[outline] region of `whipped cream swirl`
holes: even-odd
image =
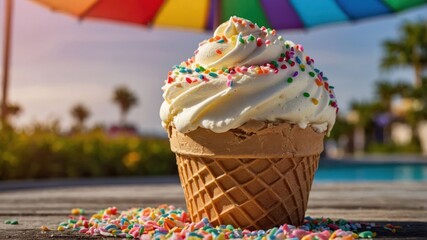
[[[302,45],[297,45],[290,41],[286,41],[273,30],[258,26],[245,19],[235,17],[231,17],[229,21],[222,24],[217,28],[212,38],[201,42],[193,57],[177,66],[170,72],[163,88],[163,101],[160,112],[163,127],[167,128],[171,124],[180,132],[189,132],[199,127],[209,129],[215,132],[223,132],[239,127],[251,119],[265,121],[287,121],[297,124],[302,128],[310,126],[319,132],[330,131],[334,124],[338,109],[333,87],[329,85],[328,80],[323,73],[314,67],[314,60],[303,53]]]

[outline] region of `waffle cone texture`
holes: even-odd
[[[180,133],[170,126],[169,133],[172,151],[176,152],[176,157],[180,179],[185,194],[187,209],[193,221],[199,221],[206,216],[213,225],[225,225],[230,224],[236,227],[252,229],[267,229],[286,223],[294,225],[299,225],[303,222],[313,178],[318,165],[319,155],[323,150],[323,142],[324,134],[315,132],[312,128],[301,129],[296,125],[283,122],[270,122],[250,121],[241,127],[224,133],[215,133],[209,130],[200,128],[187,134]]]

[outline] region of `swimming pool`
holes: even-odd
[[[321,159],[318,170],[317,170],[314,181],[317,182],[345,182],[380,181],[427,181],[427,163],[380,163],[358,162],[333,161]]]

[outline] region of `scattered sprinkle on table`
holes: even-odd
[[[13,225],[17,225],[20,223],[16,220],[5,220],[4,223],[6,224]]]
[[[189,240],[202,239],[222,240],[227,239],[257,239],[261,240],[276,239],[301,240],[349,240],[361,238],[374,238],[377,234],[371,230],[377,226],[373,223],[359,223],[347,221],[342,219],[334,220],[327,218],[316,218],[306,217],[302,226],[296,227],[292,225],[284,224],[280,226],[266,230],[257,230],[253,231],[239,228],[229,225],[212,226],[206,217],[199,222],[191,222],[187,213],[183,210],[170,205],[162,205],[156,208],[133,208],[125,211],[119,212],[116,207],[112,207],[102,210],[88,218],[84,214],[83,210],[76,211],[72,210],[73,215],[70,215],[68,220],[60,223],[56,230],[61,231],[69,230],[92,236],[108,236],[125,238],[148,239],[185,239]],[[399,228],[396,226],[386,225],[387,228],[392,229]],[[79,212],[82,214],[73,214]]]
[[[46,225],[45,227],[44,225],[40,227],[41,230],[45,232],[47,231],[51,231],[51,229],[49,229]]]

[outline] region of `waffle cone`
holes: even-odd
[[[271,123],[252,121],[239,128],[223,133],[215,133],[209,130],[200,128],[187,134],[180,133],[171,127],[169,133],[172,149],[176,154],[177,163],[181,182],[184,192],[188,211],[193,221],[199,221],[206,216],[213,225],[231,224],[236,227],[252,229],[266,229],[286,223],[294,225],[300,225],[304,217],[313,178],[318,165],[319,155],[323,148],[323,140],[324,134],[317,133],[310,128],[302,129],[295,125],[287,123]]]

